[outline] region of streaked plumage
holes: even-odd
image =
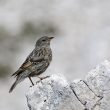
[[[16,78],[16,80],[10,89],[9,92],[13,92],[12,91],[16,86],[16,85],[22,81],[26,78],[28,77],[31,81],[32,83],[31,77],[34,77],[39,75],[45,71],[49,65],[52,59],[52,52],[50,46],[50,42],[53,37],[49,37],[45,36],[41,38],[36,42],[35,48],[30,54],[25,61],[21,66],[12,76],[15,76]]]

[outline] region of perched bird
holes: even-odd
[[[31,77],[35,77],[36,76],[40,78],[41,79],[43,79],[43,77],[41,78],[38,76],[41,74],[46,70],[50,63],[52,59],[52,52],[50,47],[50,43],[51,39],[55,38],[53,37],[44,36],[42,37],[37,41],[34,49],[26,59],[25,61],[17,71],[13,74],[11,75],[16,77],[16,81],[14,83],[11,87],[9,91],[9,93],[13,91],[13,90],[16,86],[16,85],[22,81],[26,78],[28,77],[30,80],[33,86],[34,84],[31,79]]]

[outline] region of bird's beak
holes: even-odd
[[[50,40],[54,38],[55,37],[49,37]]]

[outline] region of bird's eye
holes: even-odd
[[[41,41],[47,41],[45,39]]]

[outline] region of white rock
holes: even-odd
[[[52,75],[52,76],[48,78],[43,80],[42,83],[40,82],[36,85],[30,88],[26,95],[29,109],[32,110],[79,110],[84,109],[83,105],[79,102],[74,94],[71,89],[69,85],[65,79],[65,78],[62,77],[57,75]]]
[[[97,110],[110,110],[110,62],[106,61],[104,61],[104,62],[97,66],[96,68],[89,72],[89,73],[85,79],[85,80],[89,87],[95,94],[101,98],[102,96],[102,99],[95,105],[98,106],[99,106]]]
[[[76,80],[69,84],[63,76],[56,75],[52,75],[52,76],[43,80],[41,84],[41,82],[38,83],[34,86],[30,88],[26,95],[27,99],[27,102],[30,110],[110,110],[110,62],[106,61],[104,61],[104,62],[97,66],[96,68],[89,72],[89,73],[84,80]]]
[[[83,80],[78,80],[80,81],[75,82],[77,81],[71,83],[71,87],[72,89],[75,93],[78,98],[83,105],[85,105],[85,107],[91,110],[96,103],[101,99],[95,95],[93,91],[91,91],[89,87],[87,85]]]

